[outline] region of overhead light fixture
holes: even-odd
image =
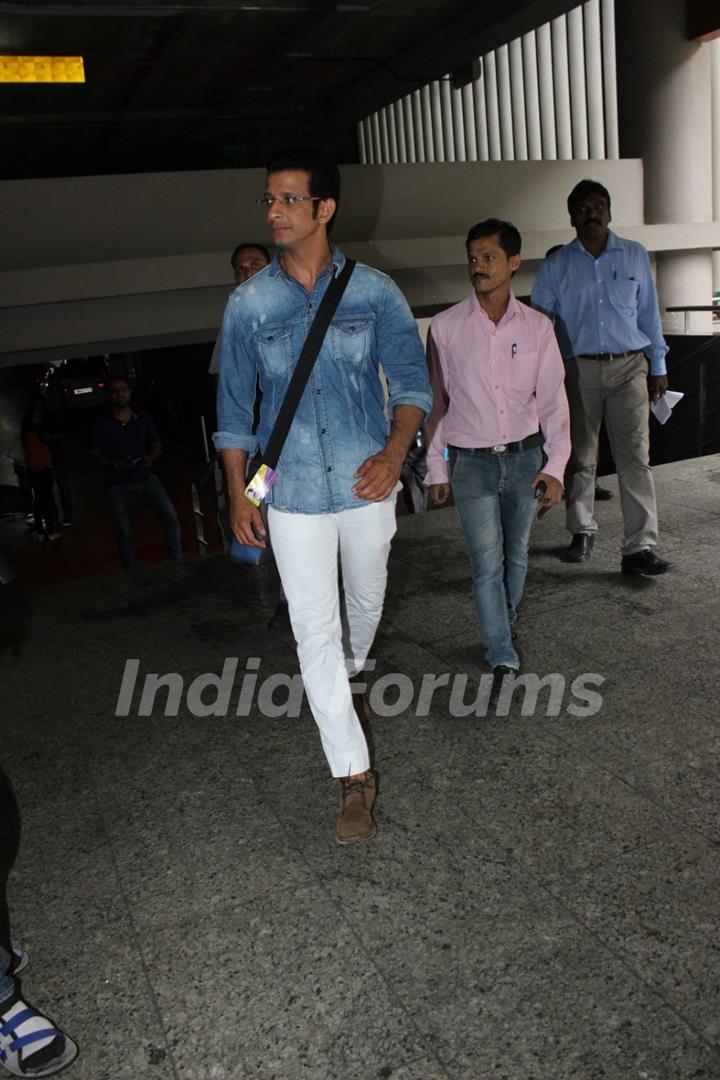
[[[480,79],[483,71],[481,58],[476,58],[455,70],[451,75],[451,80],[453,89],[458,90]]]
[[[0,83],[7,84],[72,83],[85,83],[85,78],[83,57],[0,55]]]

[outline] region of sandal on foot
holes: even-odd
[[[78,1052],[76,1044],[45,1017],[19,998],[8,1010],[0,1015],[0,1064],[12,1075],[26,1079],[50,1076],[69,1065],[75,1058]]]
[[[11,950],[11,962],[8,974],[12,976],[16,976],[27,967],[29,960],[28,955],[23,948],[13,946]]]

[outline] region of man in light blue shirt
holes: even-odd
[[[566,480],[567,527],[572,536],[566,559],[579,563],[589,559],[598,528],[594,515],[594,492],[599,430],[604,416],[617,471],[624,521],[621,569],[624,573],[654,575],[666,572],[672,565],[655,554],[658,538],[656,498],[649,460],[649,398],[656,401],[668,388],[665,361],[667,346],[663,337],[656,290],[646,249],[640,244],[619,237],[609,229],[611,202],[607,189],[597,181],[583,180],[571,191],[567,206],[578,237],[540,265],[531,297],[533,306],[551,316],[566,364],[566,386],[570,408],[572,449]]]
[[[375,836],[373,808],[377,791],[363,728],[353,705],[342,642],[337,563],[339,551],[342,567],[352,671],[364,668],[382,611],[390,543],[395,531],[395,498],[406,453],[432,403],[425,356],[413,315],[399,290],[386,275],[358,263],[334,315],[300,401],[277,467],[278,479],[270,491],[268,521],[275,557],[287,600],[306,691],[333,777],[342,779],[342,805],[335,836],[342,844]],[[330,282],[345,266],[345,257],[328,239],[340,195],[338,167],[317,149],[304,147],[276,152],[269,162],[263,203],[277,253],[270,265],[232,293],[223,322],[215,447],[221,452],[230,494],[232,531],[241,543],[264,547],[265,530],[259,510],[244,496],[246,456],[266,447],[313,318]],[[252,425],[257,380],[262,400],[256,438]],[[381,365],[389,386],[388,421],[379,370]],[[366,706],[358,698],[357,707],[366,721]]]

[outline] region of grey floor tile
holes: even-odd
[[[720,1048],[720,1025],[719,1016],[720,983],[718,979],[720,922],[717,899],[720,882],[720,863],[715,846],[703,843],[698,837],[679,836],[606,864],[602,869],[573,873],[550,887],[553,892],[590,930],[619,956],[701,1034]]]
[[[336,909],[317,888],[279,891],[268,902],[239,909],[232,917],[212,918],[171,930],[161,930],[142,940],[143,953],[180,1075],[188,1080],[203,1080],[214,1075],[241,1080],[270,1080],[275,1077],[345,1080],[350,1076],[392,1076],[394,1070],[422,1058],[428,1052],[408,1013],[399,1007],[380,979],[372,961],[340,919]]]
[[[559,741],[532,720],[522,735],[522,723],[485,722],[485,735],[476,736],[477,757],[467,753],[468,740],[460,741],[440,753],[445,765],[432,774],[431,785],[441,791],[462,793],[457,812],[473,820],[486,838],[500,845],[541,880],[550,882],[573,866],[597,866],[624,851],[631,851],[663,837],[673,825],[667,813],[620,778]]]
[[[23,933],[36,935],[43,926],[112,926],[122,922],[126,914],[108,838],[93,794],[80,793],[77,798],[50,800],[43,806],[37,800],[28,806],[18,799],[21,822],[19,853],[10,876],[8,892],[11,912],[15,914],[14,923]]]
[[[448,1080],[449,1075],[439,1063],[431,1059],[426,1058],[392,1070],[382,1069],[375,1074],[378,1080]]]
[[[231,768],[215,771],[200,768],[187,786],[177,777],[174,793],[168,777],[163,785],[124,801],[117,795],[102,808],[123,892],[136,925],[142,928],[171,926],[193,917],[205,918],[219,912],[230,912],[252,900],[261,905],[281,881],[283,889],[309,883],[312,878],[301,856],[288,843],[286,828],[259,796],[255,786],[242,771]]]
[[[720,788],[718,781],[720,766],[717,757],[700,751],[686,755],[684,759],[654,761],[623,770],[623,779],[648,800],[664,810],[673,820],[676,826],[682,829],[693,828],[712,841],[717,840],[720,823]]]
[[[23,993],[34,1006],[44,1012],[79,1044],[79,1056],[67,1075],[76,1080],[172,1080],[177,1079],[158,1011],[144,973],[139,950],[126,928],[80,930],[78,926],[69,925],[40,933],[33,941],[24,942],[31,951],[31,962],[22,980]]]
[[[450,1077],[561,1080],[642,1075],[666,1078],[697,1074],[710,1080],[720,1058],[658,995],[629,973],[622,961],[603,948],[590,933],[549,920],[518,926],[456,920],[441,932],[397,943],[385,950],[399,998],[411,1004],[417,1022],[424,1024]]]
[[[603,705],[597,714],[584,720],[563,716],[551,722],[552,729],[558,737],[621,775],[630,765],[656,761],[671,761],[677,764],[698,765],[701,761],[720,763],[720,722],[713,702],[694,686],[685,693],[674,684],[675,692],[668,688],[662,691],[663,702],[660,708],[655,696],[644,688],[624,685],[618,676],[611,674],[602,689]]]

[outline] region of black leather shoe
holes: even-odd
[[[652,549],[645,549],[627,556],[623,556],[621,566],[622,573],[631,574],[639,574],[653,576],[665,573],[672,568],[672,563],[657,556]]]
[[[566,554],[566,561],[573,563],[579,563],[589,560],[595,539],[594,534],[579,533],[574,535]]]
[[[595,501],[607,501],[613,498],[613,493],[611,490],[595,484],[594,497]]]
[[[277,605],[273,613],[268,622],[268,629],[275,630],[290,630],[291,626],[287,601],[280,601]]]

